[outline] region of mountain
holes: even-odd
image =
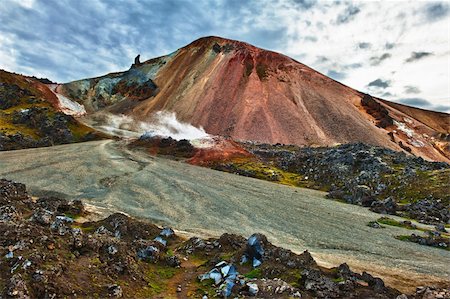
[[[80,80],[58,86],[56,91],[83,105],[89,113],[103,111],[129,115],[141,120],[147,119],[155,112],[162,110],[175,112],[180,120],[203,128],[210,134],[228,136],[237,140],[247,140],[274,144],[279,143],[307,146],[329,146],[345,143],[361,142],[385,147],[400,151],[407,151],[430,160],[449,162],[450,114],[428,111],[393,103],[367,95],[344,85],[284,55],[258,48],[243,42],[216,37],[204,37],[170,54],[140,63],[138,58],[129,70],[96,78]]]
[[[98,139],[102,136],[93,129],[79,122],[74,116],[81,114],[84,110],[82,106],[64,97],[53,92],[48,80],[44,79],[38,79],[15,74],[0,70],[0,150],[10,150],[34,147],[39,147]]]

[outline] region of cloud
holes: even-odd
[[[304,9],[309,9],[316,5],[317,3],[317,1],[313,0],[292,0],[293,3],[298,7]]]
[[[346,69],[354,69],[361,68],[362,66],[362,64],[360,63],[350,63],[352,64],[344,65],[343,68]]]
[[[443,112],[450,113],[450,105],[437,105],[432,107],[432,110],[437,111]]]
[[[316,59],[317,63],[321,63],[328,62],[329,60],[327,57],[323,56],[317,56]]]
[[[78,1],[36,0],[3,0],[0,9],[0,36],[12,37],[10,42],[0,44],[0,67],[6,67],[13,71],[34,75],[44,76],[62,82],[101,75],[110,72],[124,70],[130,66],[135,56],[140,53],[143,60],[170,53],[179,48],[202,36],[215,35],[246,41],[261,47],[280,51],[287,40],[289,24],[282,21],[283,16],[273,16],[273,9],[266,8],[271,4],[261,5],[246,4],[235,0],[217,1],[212,4],[206,1],[146,0],[133,0],[131,5],[128,1],[106,1],[100,0]],[[11,60],[16,62],[11,69]],[[306,0],[303,5],[309,6]]]
[[[304,39],[306,41],[313,42],[317,42],[318,38],[317,40],[317,37],[313,36],[305,36]]]
[[[345,73],[336,71],[334,70],[330,70],[327,72],[327,76],[328,76],[336,80],[341,80],[347,77],[347,75]]]
[[[431,105],[432,104],[428,101],[422,98],[404,98],[397,100],[397,101],[403,104],[411,106],[424,107],[430,107]]]
[[[358,47],[361,49],[367,49],[371,48],[372,44],[367,42],[360,42],[359,44],[358,42]]]
[[[412,52],[409,58],[406,59],[405,62],[409,62],[408,63],[416,61],[421,59],[425,57],[433,55],[433,53],[427,52]]]
[[[385,60],[391,57],[392,55],[388,53],[385,53],[380,56],[374,56],[370,57],[370,65],[375,66],[379,65]]]
[[[407,94],[417,94],[421,92],[419,88],[417,86],[413,86],[407,85],[409,86],[404,86],[404,92]]]
[[[390,81],[388,80],[377,79],[371,82],[366,86],[371,87],[373,87],[385,89],[389,87],[390,85]]]
[[[338,15],[336,22],[338,24],[344,24],[349,22],[354,19],[357,14],[361,12],[360,8],[352,5],[345,7],[345,11]]]
[[[395,43],[389,43],[389,42],[385,44],[385,49],[389,50],[394,48],[395,47]]]
[[[438,3],[427,4],[425,7],[425,14],[426,18],[430,21],[435,21],[440,19],[448,15],[449,11],[449,5],[448,3],[444,3],[436,2]]]

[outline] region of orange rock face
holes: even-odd
[[[242,42],[214,37],[200,38],[170,55],[150,60],[125,72],[113,74],[91,80],[90,84],[80,81],[67,84],[63,93],[80,102],[96,102],[96,86],[106,78],[123,78],[140,71],[157,86],[151,97],[138,101],[115,94],[110,96],[113,100],[105,109],[112,112],[128,114],[143,120],[156,111],[166,110],[175,112],[179,120],[203,127],[210,134],[228,136],[237,140],[250,140],[259,142],[293,144],[304,146],[329,146],[341,143],[360,142],[401,150],[399,142],[412,148],[411,152],[430,160],[449,161],[448,138],[450,131],[448,114],[421,110],[376,99],[386,110],[394,123],[386,128],[377,127],[378,120],[361,105],[363,94],[332,79],[284,55],[258,48]],[[89,90],[79,92],[81,86],[91,86]],[[394,137],[388,136],[391,131]],[[102,99],[106,98],[103,91]]]

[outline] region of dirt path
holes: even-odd
[[[402,228],[390,227],[380,230],[367,227],[367,222],[381,217],[363,208],[325,199],[322,192],[285,186],[197,167],[159,158],[153,158],[137,152],[127,152],[118,142],[102,141],[0,153],[0,176],[23,182],[37,195],[51,194],[50,190],[68,198],[76,198],[111,211],[122,211],[134,216],[144,217],[161,224],[165,224],[186,232],[206,236],[217,236],[225,232],[248,236],[255,232],[265,233],[272,243],[299,252],[308,249],[322,266],[335,266],[345,261],[356,271],[367,271],[384,279],[388,283],[404,291],[411,291],[415,286],[450,280],[450,252],[396,240],[393,236],[413,233]]]

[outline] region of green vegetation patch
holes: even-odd
[[[391,218],[387,217],[382,217],[377,220],[378,223],[393,226],[400,227],[412,230],[414,230],[418,229],[415,225],[410,223],[409,221],[405,221],[401,222]]]
[[[263,277],[262,272],[263,271],[259,268],[255,268],[257,269],[253,269],[249,272],[243,275],[245,276],[245,277],[250,279],[257,278],[261,278]]]
[[[150,264],[147,272],[146,279],[147,285],[143,289],[138,292],[138,296],[147,297],[152,297],[163,292],[167,290],[167,287],[170,279],[174,277],[179,270],[180,269],[173,268],[168,266],[156,264]]]
[[[238,158],[231,161],[217,164],[212,167],[215,169],[232,173],[236,173],[245,176],[278,183],[291,186],[304,187],[311,187],[309,182],[304,180],[301,175],[283,170],[271,164],[256,160],[252,159],[244,158]]]
[[[383,181],[390,187],[380,196],[392,196],[401,204],[406,204],[416,202],[425,198],[432,196],[432,197],[441,199],[444,204],[450,204],[450,194],[448,191],[448,185],[450,182],[450,169],[432,170],[416,170],[415,174],[409,181],[405,182],[403,176],[398,174],[403,173],[403,167],[396,167],[394,173],[383,175]]]

